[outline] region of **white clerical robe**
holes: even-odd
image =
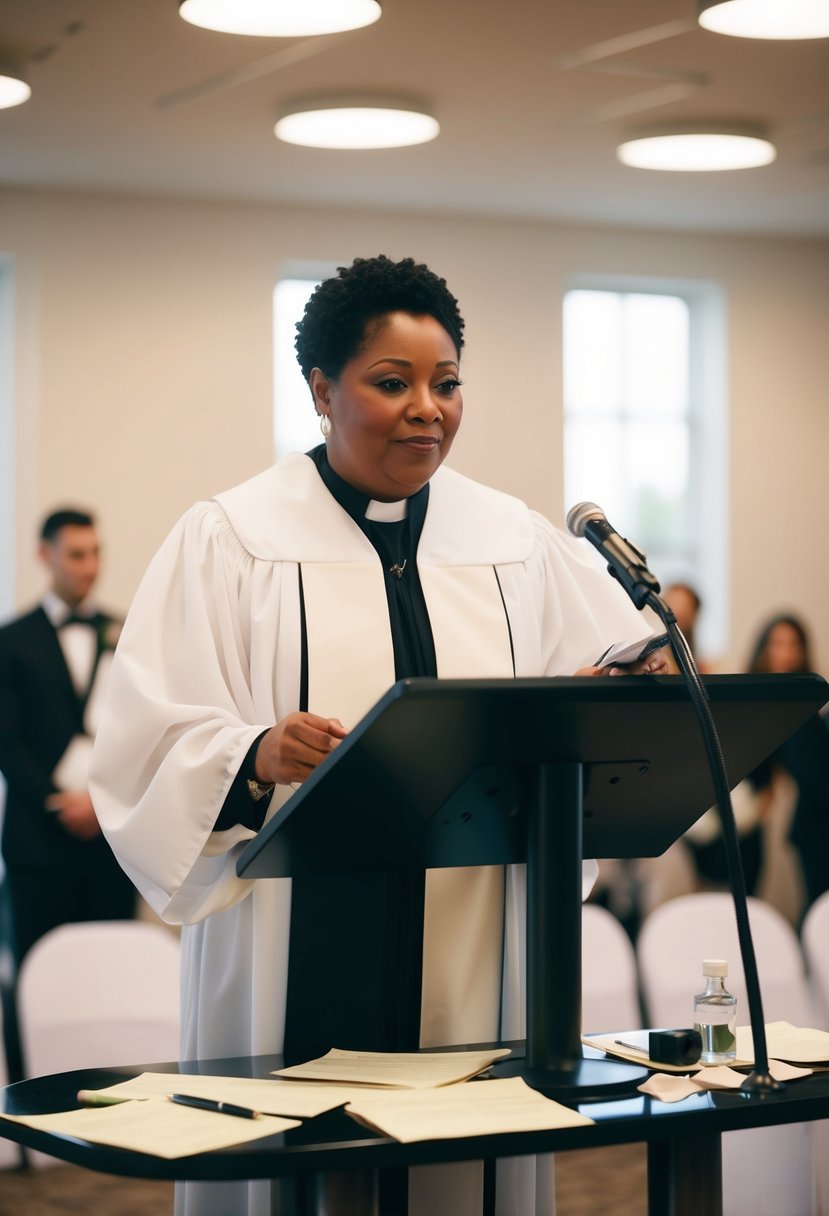
[[[296,454],[237,488],[192,508],[175,527],[147,571],[126,622],[113,666],[104,720],[96,741],[91,788],[101,826],[123,867],[161,918],[182,925],[182,1059],[280,1052],[284,1025],[291,896],[290,879],[247,881],[236,877],[236,860],[253,833],[243,825],[217,833],[214,824],[236,773],[257,735],[299,707],[301,638],[300,567],[307,633],[309,711],[353,725],[394,682],[394,662],[383,570],[371,542],[327,490],[311,458]],[[440,678],[564,675],[591,663],[613,642],[644,634],[641,617],[589,551],[517,500],[442,467],[433,478],[416,560],[431,623]],[[430,872],[427,878],[421,1043],[426,1045],[523,1038],[524,868],[512,865],[505,878],[500,867]],[[514,1170],[509,1186],[499,1186],[499,1212],[520,1214],[552,1210]],[[239,1197],[230,1205],[213,1185],[186,1207],[187,1214],[245,1210]],[[293,793],[286,786],[275,791],[269,816]],[[450,1206],[456,1216],[466,1211],[459,1196]],[[451,941],[439,929],[452,922]]]

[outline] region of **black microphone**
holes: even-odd
[[[639,610],[646,604],[648,595],[659,593],[660,585],[657,579],[648,569],[646,557],[630,542],[618,534],[609,523],[603,511],[595,503],[583,502],[575,505],[568,513],[566,522],[568,531],[574,536],[588,539],[608,563],[609,572],[616,578]]]

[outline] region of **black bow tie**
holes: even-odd
[[[76,613],[70,613],[58,626],[59,630],[69,625],[78,624],[93,628],[97,628],[97,618],[95,615],[91,616],[82,616]]]

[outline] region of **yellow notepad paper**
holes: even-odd
[[[533,1090],[519,1077],[514,1077],[408,1091],[367,1092],[347,1105],[347,1112],[369,1127],[403,1143],[507,1133],[545,1130],[591,1125],[593,1120],[554,1101]]]
[[[144,1072],[139,1076],[93,1092],[97,1096],[118,1099],[146,1099],[162,1097],[171,1092],[230,1103],[274,1115],[309,1118],[346,1104],[354,1094],[354,1087],[324,1086],[258,1078]]]
[[[168,1159],[173,1159],[214,1151],[263,1138],[299,1126],[298,1121],[266,1116],[250,1119],[180,1106],[161,1098],[142,1101],[129,1101],[110,1106],[49,1114],[15,1116],[3,1114],[3,1118],[49,1133],[66,1136]]]
[[[509,1048],[475,1051],[445,1052],[385,1053],[350,1051],[333,1048],[324,1056],[299,1065],[278,1070],[274,1075],[298,1080],[332,1082],[389,1088],[428,1089],[459,1083],[479,1074],[489,1068],[492,1063],[510,1054]]]

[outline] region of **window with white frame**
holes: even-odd
[[[664,586],[673,580],[692,583],[704,599],[697,645],[709,655],[723,652],[726,642],[726,450],[725,325],[721,294],[714,286],[699,284],[649,284],[639,283],[577,286],[564,296],[563,311],[565,512],[578,501],[597,501],[616,528],[647,553],[650,567]]]
[[[308,299],[320,282],[320,278],[295,278],[285,277],[277,283],[274,294],[274,440],[277,459],[292,451],[307,451],[322,442],[318,418],[313,407],[310,390],[300,371],[295,352],[296,324],[301,318]]]

